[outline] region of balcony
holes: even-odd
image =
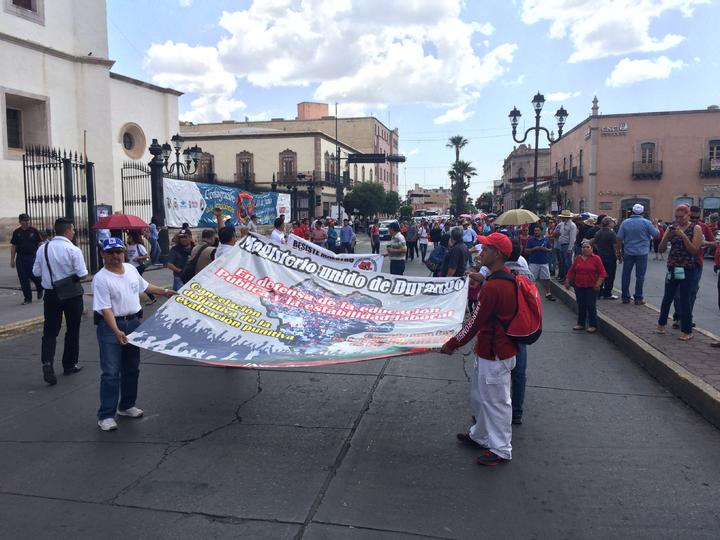
[[[716,158],[717,159],[701,159],[700,166],[700,177],[716,177],[720,176],[720,159]]]
[[[663,171],[663,161],[656,161],[651,163],[633,162],[633,168],[632,175],[634,179],[660,179]]]
[[[255,173],[247,173],[243,174],[241,173],[237,173],[233,176],[235,176],[235,183],[246,187],[247,188],[254,186],[255,182]]]
[[[526,182],[527,179],[524,177],[514,177],[508,179],[507,182],[512,183],[522,183]]]
[[[562,186],[572,185],[572,179],[571,179],[568,171],[558,171],[556,172],[557,176],[558,184]]]
[[[571,181],[578,182],[578,183],[583,181],[583,175],[582,168],[577,166],[573,166],[570,170],[569,176]]]

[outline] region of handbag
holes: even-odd
[[[48,244],[45,244],[44,253],[46,262],[50,276],[51,283],[59,300],[62,301],[70,299],[84,294],[84,290],[77,275],[74,274],[56,281],[53,279],[53,274],[48,255]]]

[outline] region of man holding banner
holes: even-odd
[[[474,350],[476,356],[471,381],[471,401],[474,423],[467,433],[460,433],[456,436],[461,442],[478,446],[484,450],[476,463],[485,466],[494,466],[509,462],[512,458],[512,439],[511,372],[516,363],[517,346],[506,334],[501,321],[509,321],[514,317],[517,309],[516,285],[508,279],[493,279],[493,275],[501,272],[510,273],[505,265],[512,252],[512,243],[508,237],[500,233],[494,233],[487,236],[478,236],[477,241],[484,245],[480,255],[482,265],[488,267],[490,273],[481,289],[475,309],[459,333],[444,344],[440,352],[448,354],[466,344],[476,335],[477,339]]]

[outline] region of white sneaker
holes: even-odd
[[[124,410],[118,410],[117,414],[120,416],[135,418],[138,418],[142,416],[144,412],[142,409],[133,406],[131,408]]]
[[[98,421],[98,425],[102,431],[106,431],[117,430],[117,424],[114,418],[106,418]]]

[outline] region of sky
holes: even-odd
[[[180,119],[197,123],[233,119],[296,118],[296,103],[309,100],[339,105],[339,116],[374,115],[388,127],[399,129],[401,151],[408,159],[400,169],[399,188],[401,196],[416,183],[425,187],[450,187],[447,172],[454,160],[454,150],[445,147],[449,136],[462,135],[470,142],[461,152],[461,159],[471,162],[479,174],[471,180],[470,194],[474,197],[492,189],[492,181],[502,175],[502,162],[514,146],[507,113],[516,105],[523,114],[519,128],[534,126],[531,99],[539,90],[546,98],[541,125],[557,131],[554,113],[561,104],[569,112],[566,131],[589,116],[593,96],[597,95],[601,114],[697,109],[720,103],[720,61],[715,23],[719,0],[154,0],[107,0],[109,53],[116,62],[112,71],[186,92],[180,99]]]

